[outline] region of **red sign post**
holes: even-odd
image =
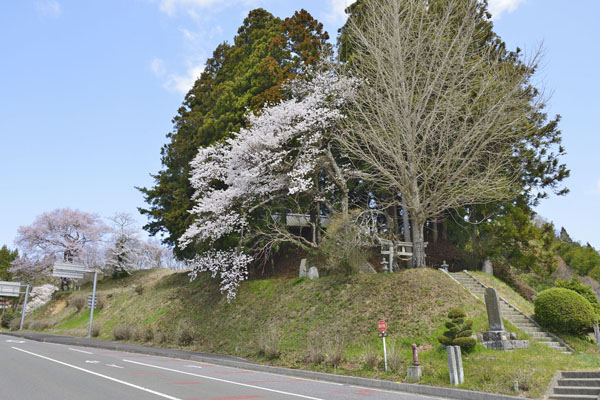
[[[384,359],[384,364],[386,373],[388,369],[387,366],[387,356],[385,338],[387,335],[385,331],[387,330],[387,323],[383,320],[379,320],[377,323],[377,327],[380,332],[379,336],[382,337],[383,341]]]

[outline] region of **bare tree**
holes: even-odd
[[[464,205],[490,202],[511,197],[518,177],[518,169],[512,165],[514,146],[522,139],[517,128],[526,120],[528,110],[537,109],[535,90],[528,86],[537,56],[529,64],[515,57],[508,58],[482,36],[481,23],[487,18],[479,0],[449,0],[432,2],[423,0],[379,0],[365,2],[364,18],[357,22],[349,21],[349,34],[356,50],[348,71],[363,84],[353,99],[346,125],[338,137],[341,147],[367,168],[369,179],[388,190],[400,192],[413,223],[414,266],[421,267],[425,264],[423,226],[428,218],[439,216],[443,211]]]

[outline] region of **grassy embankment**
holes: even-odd
[[[420,347],[420,359],[423,366],[422,384],[449,386],[445,350],[435,339],[444,331],[442,325],[449,309],[456,307],[463,308],[474,321],[474,332],[486,331],[487,320],[483,303],[479,302],[439,271],[427,269],[401,271],[395,274],[358,275],[347,277],[328,276],[317,280],[278,278],[243,282],[235,301],[228,305],[218,289],[218,282],[203,275],[190,284],[186,273],[174,273],[164,270],[139,271],[130,277],[119,281],[105,280],[99,282],[98,289],[105,305],[95,316],[101,339],[112,339],[117,331],[126,336],[132,334],[131,341],[233,355],[276,365],[401,381],[405,380],[406,368],[412,362],[410,346],[415,341]],[[519,380],[520,395],[538,398],[542,395],[556,370],[567,370],[599,368],[600,358],[597,354],[566,355],[537,344],[528,349],[504,352],[485,349],[479,343],[472,353],[464,355],[465,384],[459,386],[468,389],[513,394],[513,381]],[[56,294],[51,302],[37,311],[29,318],[31,327],[49,325],[48,332],[84,336],[87,332],[89,309],[76,310],[74,297],[87,296],[92,287],[86,284],[80,292]],[[383,372],[381,341],[377,336],[376,322],[379,318],[388,321],[388,347],[391,372]],[[517,294],[498,290],[506,298]]]

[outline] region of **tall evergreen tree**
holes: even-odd
[[[191,257],[198,250],[191,247],[183,251],[178,246],[178,240],[193,221],[191,213],[193,190],[189,182],[190,164],[199,149],[224,139],[246,125],[245,114],[249,111],[258,111],[264,104],[282,100],[281,85],[295,76],[303,65],[313,65],[328,48],[328,34],[323,30],[323,26],[304,10],[296,12],[293,16],[282,21],[263,9],[257,9],[250,12],[231,44],[223,43],[215,49],[212,58],[208,59],[204,71],[186,96],[173,121],[173,130],[166,137],[171,141],[161,148],[161,158],[163,169],[154,176],[154,187],[139,189],[144,195],[149,208],[139,208],[150,220],[144,227],[152,236],[160,232],[165,234],[164,242],[173,247],[177,257]]]
[[[9,250],[7,246],[4,244],[0,250],[0,281],[8,281],[11,279],[11,275],[9,272],[9,268],[11,267],[11,263],[18,257],[18,250]]]

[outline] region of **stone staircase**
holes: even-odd
[[[565,353],[571,354],[571,351],[553,335],[542,330],[537,323],[536,323],[511,304],[502,298],[500,298],[500,308],[502,317],[510,322],[518,328],[531,336],[532,340],[545,345],[549,347]],[[449,273],[450,276],[477,298],[484,301],[484,294],[487,287],[474,278],[466,272],[458,272],[456,273]]]
[[[567,371],[563,371],[551,389],[551,394],[548,395],[547,399],[556,400],[596,400],[600,398],[600,371],[589,371],[583,372]]]

